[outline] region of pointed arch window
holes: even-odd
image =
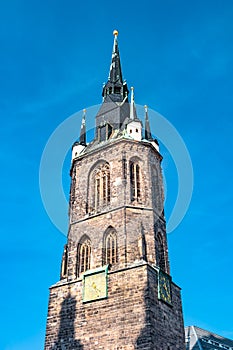
[[[130,174],[131,192],[131,201],[139,201],[141,196],[140,179],[140,167],[138,163],[134,162],[130,164]]]
[[[157,266],[159,266],[161,270],[165,271],[166,270],[165,261],[165,254],[163,240],[162,235],[159,233],[157,237],[158,242],[157,251]]]
[[[85,236],[80,242],[78,246],[78,250],[77,269],[77,276],[78,276],[85,271],[90,269],[91,255],[91,242],[89,238]]]
[[[94,207],[96,211],[101,208],[105,207],[106,206],[110,203],[110,170],[109,166],[106,162],[105,164],[101,164],[96,170],[94,174]]]
[[[111,230],[108,230],[104,240],[103,259],[103,263],[104,265],[108,264],[112,265],[116,263],[117,263],[118,258],[117,253],[117,235],[115,230],[113,229],[109,229]]]

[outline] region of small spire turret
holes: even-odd
[[[137,116],[135,104],[134,97],[134,87],[131,87],[131,96],[130,111],[130,119],[134,120],[138,119]]]
[[[130,110],[127,127],[126,129],[129,136],[135,140],[140,141],[141,141],[142,137],[142,122],[138,119],[136,111],[136,108],[134,100],[134,89],[135,88],[131,87],[131,95]]]
[[[80,155],[85,149],[87,145],[86,142],[86,109],[83,109],[83,114],[82,118],[81,129],[80,134],[79,141],[77,141],[73,144],[72,149],[72,161]]]
[[[134,116],[134,87],[131,87],[131,96],[130,111],[130,119],[135,119]]]
[[[86,109],[83,109],[83,114],[81,128],[80,135],[80,139],[79,141],[80,145],[86,146]]]
[[[144,106],[145,110],[145,139],[149,141],[153,141],[153,140],[151,132],[149,120],[148,113],[148,109],[147,105]]]

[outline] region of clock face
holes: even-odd
[[[92,274],[84,275],[83,286],[83,301],[85,302],[92,301],[105,298],[107,297],[107,276],[105,271],[101,271]]]
[[[159,299],[164,301],[169,304],[173,303],[172,302],[171,293],[171,280],[170,276],[160,271],[159,272],[159,278],[158,295]]]

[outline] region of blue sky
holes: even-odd
[[[0,57],[1,161],[1,236],[0,255],[2,286],[0,292],[1,314],[1,331],[0,348],[6,350],[38,350],[43,348],[48,300],[48,287],[58,280],[62,251],[66,238],[52,224],[44,209],[40,196],[38,175],[41,155],[48,139],[56,127],[69,116],[86,107],[101,103],[102,83],[107,79],[113,40],[112,32],[116,27],[119,31],[119,41],[123,73],[129,85],[135,86],[135,99],[138,104],[146,104],[163,115],[176,127],[190,152],[194,171],[194,192],[188,212],[179,227],[168,236],[173,280],[182,287],[183,304],[185,324],[194,324],[233,339],[232,314],[233,309],[232,290],[233,286],[232,267],[233,224],[232,219],[232,170],[233,90],[232,86],[233,76],[233,3],[229,0],[184,1],[178,0],[131,2],[106,2],[65,0],[49,1],[9,0],[0,3]],[[165,209],[168,217],[172,209],[177,191],[176,170],[168,151],[163,147],[163,168],[167,184],[168,196]],[[67,196],[69,189],[69,172],[67,159],[63,170],[64,186]]]

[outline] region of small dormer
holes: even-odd
[[[108,123],[105,122],[103,123],[99,126],[97,130],[97,134],[98,142],[100,142],[107,141],[111,136],[113,131],[113,127]]]
[[[135,140],[140,141],[142,140],[142,124],[140,120],[133,120],[129,122],[127,126],[127,134],[132,138]]]
[[[81,144],[79,143],[81,142],[76,142],[73,144],[72,151],[72,161],[81,154],[86,147],[85,145]]]
[[[142,122],[138,119],[136,111],[136,108],[134,100],[134,89],[135,88],[131,87],[131,95],[130,112],[130,116],[129,120],[130,120],[127,125],[127,134],[132,138],[135,140],[140,141],[142,140]]]
[[[87,143],[86,145],[86,109],[83,110],[83,115],[82,119],[80,135],[79,141],[77,141],[73,144],[72,149],[72,160],[77,157],[83,152],[86,147]]]

